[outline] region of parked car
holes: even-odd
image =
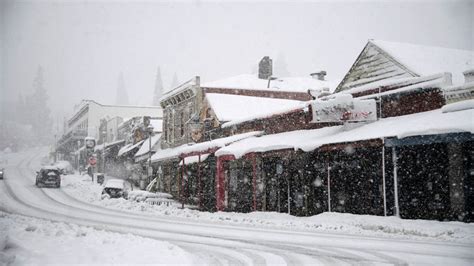
[[[131,188],[130,184],[125,181],[126,180],[116,179],[111,179],[107,180],[102,191],[101,199],[110,198],[122,198],[120,197],[127,198],[128,196],[128,192],[129,192]]]
[[[72,174],[74,173],[74,170],[71,164],[67,161],[57,161],[53,166],[57,168],[63,175]]]
[[[59,170],[55,167],[51,166],[48,166],[41,168],[40,171],[37,171],[36,182],[36,186],[41,187],[46,186],[50,186],[54,187],[59,188],[61,184],[61,174]]]
[[[4,179],[4,168],[0,168],[0,179]]]

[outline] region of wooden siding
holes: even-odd
[[[365,47],[351,68],[337,88],[335,92],[343,91],[354,87],[359,86],[373,82],[395,77],[416,77],[417,75],[403,66],[378,47],[370,42]]]

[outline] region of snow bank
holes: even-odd
[[[0,265],[26,265],[30,264],[39,265],[55,264],[59,265],[72,264],[179,264],[190,264],[194,261],[192,256],[177,246],[170,243],[128,234],[113,233],[68,223],[56,222],[16,215],[10,215],[0,212],[0,228],[8,228],[0,232]]]
[[[167,199],[171,199],[172,197],[172,195],[167,193],[154,193],[146,191],[140,190],[133,190],[135,191],[130,191],[128,194],[128,200],[137,201],[144,201],[151,198],[155,199],[158,198]]]
[[[351,234],[371,237],[375,236],[402,239],[439,240],[474,244],[474,224],[467,224],[459,222],[444,222],[420,220],[406,220],[393,217],[385,217],[336,213],[325,213],[310,217],[297,217],[282,213],[268,212],[239,213],[223,212],[211,213],[188,209],[181,209],[181,204],[176,203],[170,204],[152,205],[142,201],[138,202],[121,199],[113,199],[99,200],[100,192],[100,186],[76,178],[68,180],[68,184],[62,187],[64,191],[79,200],[103,207],[124,211],[141,216],[165,216],[221,224],[228,224],[252,227],[259,227],[301,231]],[[137,195],[147,195],[147,192],[133,192]]]

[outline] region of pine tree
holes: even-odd
[[[26,117],[25,114],[26,107],[25,100],[21,92],[18,94],[18,98],[15,107],[16,111],[14,115],[15,116],[14,119],[15,120],[20,123],[25,122]]]
[[[125,85],[124,77],[122,72],[120,72],[118,79],[118,84],[116,94],[116,104],[119,105],[127,105],[129,104],[128,95]]]
[[[27,115],[29,121],[32,127],[32,129],[36,137],[36,141],[40,144],[45,144],[49,143],[52,139],[51,131],[53,122],[50,116],[51,111],[48,106],[48,97],[47,92],[44,86],[43,71],[42,67],[39,65],[36,76],[33,83],[34,93],[29,97],[27,97],[26,103],[27,107],[25,107],[29,112]]]
[[[159,105],[159,99],[161,98],[163,90],[163,86],[162,81],[160,68],[158,67],[156,76],[155,87],[154,92],[152,105],[157,106]]]

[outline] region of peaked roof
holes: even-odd
[[[417,77],[448,72],[452,74],[452,81],[455,85],[463,83],[464,79],[462,72],[474,67],[474,51],[427,46],[405,43],[393,42],[378,40],[369,40],[347,74],[338,86],[335,92],[340,92],[352,88],[382,80],[413,77]]]
[[[451,72],[453,76],[453,83],[458,84],[463,83],[464,79],[462,72],[463,72],[474,67],[474,51],[428,46],[405,43],[391,42],[379,40],[369,40],[374,44],[389,54],[390,56],[403,65],[420,76],[425,75],[430,75],[445,72]]]

